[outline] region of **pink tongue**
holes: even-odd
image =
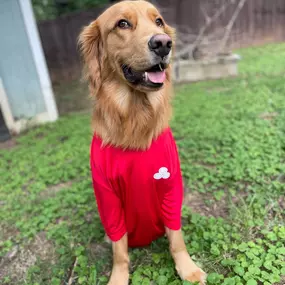
[[[163,83],[165,81],[166,75],[165,71],[160,71],[158,72],[147,72],[148,78],[151,82],[156,83]]]

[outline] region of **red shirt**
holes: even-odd
[[[102,223],[107,234],[112,241],[117,241],[121,239],[124,234],[128,233],[128,242],[130,247],[147,246],[154,240],[164,235],[165,231],[165,226],[173,230],[178,230],[181,226],[181,211],[183,195],[183,187],[178,152],[171,130],[168,128],[152,143],[149,149],[145,151],[125,150],[111,146],[102,147],[102,140],[94,135],[91,146],[91,155],[90,159],[94,191],[96,198],[99,212]]]

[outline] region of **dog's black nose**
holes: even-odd
[[[149,49],[155,53],[157,55],[163,58],[169,54],[172,47],[172,41],[170,37],[168,35],[164,34],[157,34],[159,35],[154,35],[150,40],[148,44],[149,45]]]

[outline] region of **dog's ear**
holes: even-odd
[[[88,79],[94,88],[95,93],[99,90],[102,84],[102,72],[103,64],[105,59],[105,55],[102,38],[100,31],[98,22],[94,21],[84,28],[83,29],[79,36],[78,43],[79,49],[84,62],[85,68],[85,79]]]

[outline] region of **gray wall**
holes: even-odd
[[[31,118],[37,114],[45,112],[45,102],[41,90],[38,76],[30,47],[30,45],[25,28],[24,22],[19,3],[17,2],[22,0],[0,0],[0,73],[13,115],[15,119],[24,118]]]

